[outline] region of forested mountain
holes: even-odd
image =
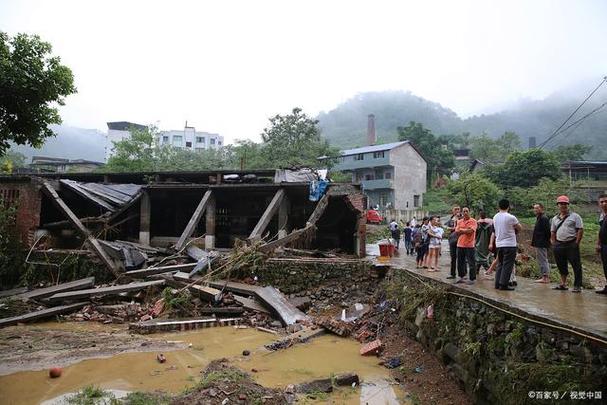
[[[543,100],[519,102],[517,106],[501,112],[462,119],[450,109],[407,92],[394,91],[365,93],[359,94],[328,112],[324,112],[318,115],[323,136],[333,145],[340,147],[354,147],[364,145],[366,141],[367,115],[374,113],[379,143],[397,140],[397,126],[405,126],[411,121],[420,122],[437,135],[456,134],[469,131],[473,136],[485,133],[495,138],[507,131],[513,131],[520,135],[523,145],[527,145],[529,136],[535,136],[538,144],[547,138],[569,115],[580,103],[587,93],[587,88],[585,93],[581,91],[570,91],[557,93]],[[554,139],[547,147],[578,143],[592,145],[593,149],[585,158],[592,159],[607,159],[607,106]],[[607,86],[601,90],[580,110],[570,122],[573,122],[607,101]]]
[[[47,139],[42,147],[38,149],[27,146],[12,146],[11,150],[19,152],[26,156],[26,163],[31,163],[31,156],[40,156],[73,159],[83,159],[101,162],[104,162],[105,156],[105,135],[101,132],[95,129],[88,129],[58,125],[52,125],[51,128],[57,136]]]

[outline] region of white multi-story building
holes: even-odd
[[[208,149],[218,149],[224,145],[224,137],[217,134],[205,132],[197,132],[194,127],[185,126],[183,130],[172,130],[160,132],[158,136],[158,145],[170,145],[174,147],[189,149],[198,152]]]
[[[119,122],[107,122],[108,129],[108,133],[106,134],[105,151],[105,161],[107,162],[109,158],[113,155],[114,149],[114,142],[122,141],[123,139],[130,138],[131,134],[130,130],[136,129],[145,130],[147,127],[143,125],[124,121]]]

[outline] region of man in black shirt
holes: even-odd
[[[531,242],[531,246],[536,248],[536,256],[541,273],[541,277],[535,282],[544,283],[549,283],[549,271],[550,269],[548,261],[548,250],[550,246],[550,221],[544,214],[544,206],[540,202],[533,205],[534,212],[536,216],[536,221]]]
[[[599,205],[601,209],[600,226],[598,236],[597,244],[596,248],[601,257],[603,268],[604,274],[606,279],[606,283],[605,287],[601,290],[595,291],[599,294],[607,295],[607,194],[601,194],[599,197]]]
[[[458,234],[454,231],[458,220],[461,219],[461,211],[459,206],[452,207],[452,215],[449,220],[446,224],[446,227],[450,232],[448,239],[449,243],[450,259],[450,275],[446,278],[450,279],[454,279],[456,274],[457,258],[457,248]]]

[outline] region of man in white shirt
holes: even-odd
[[[495,243],[497,250],[497,258],[498,262],[496,271],[495,282],[495,288],[508,291],[515,290],[509,284],[515,262],[517,251],[517,240],[516,235],[522,228],[517,218],[513,215],[509,213],[509,202],[506,198],[499,201],[499,212],[494,216],[493,223],[495,234]]]

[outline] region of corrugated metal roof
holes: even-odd
[[[346,156],[364,153],[376,152],[390,150],[402,145],[409,143],[409,141],[401,141],[399,142],[387,143],[385,144],[368,146],[352,149],[345,150],[341,151],[341,156]]]

